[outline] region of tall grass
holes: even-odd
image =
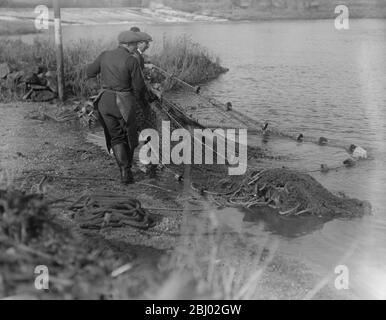
[[[95,93],[98,89],[97,83],[91,81],[86,81],[84,75],[84,70],[88,63],[91,63],[99,53],[108,48],[94,41],[82,40],[74,43],[69,46],[64,48],[64,64],[65,82],[66,86],[65,90],[68,96],[86,97]],[[56,52],[53,43],[47,40],[35,40],[31,45],[20,40],[0,40],[0,63],[6,62],[11,65],[13,70],[24,70],[34,66],[40,66],[44,67],[48,70],[56,70]],[[4,99],[4,91],[0,97]]]
[[[180,37],[172,39],[164,37],[162,47],[158,54],[152,56],[151,62],[164,69],[175,76],[191,84],[198,84],[208,81],[217,77],[222,73],[226,72],[228,70],[221,66],[219,58],[211,55],[206,48],[203,47],[199,44],[192,41],[189,36],[185,35],[180,36]]]
[[[164,39],[162,48],[155,56],[151,57],[151,61],[184,80],[191,83],[201,83],[214,78],[226,70],[220,66],[218,59],[214,58],[208,53],[206,49],[193,42],[187,36],[183,36],[176,39]],[[98,85],[96,81],[90,80],[86,81],[84,75],[85,66],[90,63],[102,52],[108,49],[112,49],[116,47],[116,43],[102,44],[98,42],[86,40],[82,40],[69,45],[64,48],[64,57],[66,92],[68,96],[87,97],[96,93],[98,89]],[[47,40],[35,40],[32,44],[28,44],[19,40],[12,40],[6,39],[0,41],[0,63],[6,62],[12,66],[14,70],[21,70],[33,66],[43,66],[49,70],[56,70],[56,56],[54,44]],[[0,98],[4,98],[4,91],[1,97]]]

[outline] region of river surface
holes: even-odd
[[[373,215],[353,220],[334,220],[329,222],[274,219],[251,212],[235,212],[230,221],[250,234],[255,234],[256,238],[268,236],[277,243],[279,252],[301,259],[321,275],[320,287],[327,283],[334,283],[336,265],[346,265],[350,273],[350,291],[355,297],[386,299],[386,293],[386,68],[386,20],[350,20],[350,30],[336,31],[333,20],[291,21],[224,23],[196,23],[169,25],[138,25],[154,37],[153,52],[161,42],[164,35],[175,36],[185,33],[220,57],[222,64],[231,70],[218,79],[204,86],[203,91],[223,101],[231,101],[235,108],[262,122],[269,121],[271,127],[289,135],[302,134],[313,141],[322,135],[331,141],[332,147],[321,147],[310,144],[299,144],[287,139],[278,138],[264,143],[265,147],[279,154],[290,156],[287,165],[299,169],[314,171],[323,163],[340,164],[348,155],[345,150],[352,142],[368,150],[369,159],[358,163],[355,168],[332,171],[328,174],[312,173],[324,186],[335,192],[341,191],[350,196],[370,201],[373,207]],[[110,26],[65,26],[63,32],[64,44],[84,38],[109,42],[115,39],[118,32],[128,28],[122,25]],[[229,220],[229,215],[224,215],[224,224]],[[24,40],[30,40],[32,36],[24,36]]]

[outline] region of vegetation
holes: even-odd
[[[216,77],[226,70],[220,66],[218,58],[213,58],[207,51],[198,44],[194,43],[186,36],[181,37],[173,40],[164,39],[163,48],[156,56],[152,57],[151,61],[170,72],[186,81],[193,83],[198,83],[207,81]],[[91,80],[85,81],[84,70],[86,65],[91,62],[104,50],[115,47],[115,43],[104,45],[92,41],[82,40],[64,48],[65,81],[66,85],[66,92],[70,95],[81,97],[87,97],[96,93],[99,87],[95,80]],[[33,44],[27,44],[20,40],[11,40],[8,39],[0,41],[0,63],[6,62],[11,65],[13,70],[21,70],[33,66],[40,66],[47,70],[56,70],[56,58],[54,45],[51,42],[43,40],[35,40]]]
[[[164,38],[162,47],[158,54],[152,56],[151,61],[158,66],[182,80],[183,80],[191,84],[197,84],[205,82],[218,77],[221,74],[227,71],[228,69],[221,67],[219,57],[213,57],[207,50],[197,43],[193,42],[187,35],[183,35],[174,39]]]

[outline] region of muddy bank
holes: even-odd
[[[52,207],[53,212],[61,222],[62,226],[73,234],[64,247],[63,257],[74,257],[87,253],[87,260],[83,266],[78,264],[78,258],[74,258],[70,266],[56,266],[44,261],[62,281],[54,281],[49,292],[26,291],[25,287],[34,281],[28,277],[17,285],[3,286],[3,296],[26,295],[30,298],[181,298],[219,298],[302,299],[316,287],[320,276],[310,271],[302,262],[293,260],[277,253],[274,239],[266,238],[253,243],[231,219],[235,209],[229,208],[219,209],[206,197],[190,189],[189,176],[198,177],[197,182],[208,183],[210,178],[205,168],[187,168],[180,172],[187,178],[180,183],[169,170],[160,171],[157,179],[151,179],[135,167],[134,175],[139,183],[133,186],[122,186],[114,180],[119,174],[113,158],[100,148],[85,142],[85,132],[74,122],[59,124],[47,119],[43,120],[36,119],[36,114],[42,105],[24,103],[1,104],[0,134],[1,138],[1,189],[11,185],[28,192],[41,190],[47,199],[67,197],[72,201],[77,199],[81,194],[108,191],[140,200],[142,205],[158,218],[157,227],[145,230],[130,227],[108,228],[100,230],[81,229],[77,221],[77,213],[64,206]],[[311,298],[351,298],[333,289],[330,283]],[[112,272],[125,265],[130,265],[119,277],[111,277]],[[27,265],[42,264],[41,259],[34,257]],[[74,279],[83,285],[83,289],[70,285]],[[6,252],[12,256],[16,252],[5,245]],[[56,105],[45,105],[48,110]],[[53,248],[54,257],[60,257]],[[212,168],[212,175],[216,176],[216,170]],[[44,175],[49,178],[42,183]]]

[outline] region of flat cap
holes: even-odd
[[[135,32],[143,39],[140,41],[149,41],[147,42],[153,41],[151,36],[148,34],[144,32]]]
[[[139,35],[140,33],[141,32],[126,31],[122,31],[118,36],[118,42],[121,43],[131,43],[143,41],[142,38],[143,37]]]

